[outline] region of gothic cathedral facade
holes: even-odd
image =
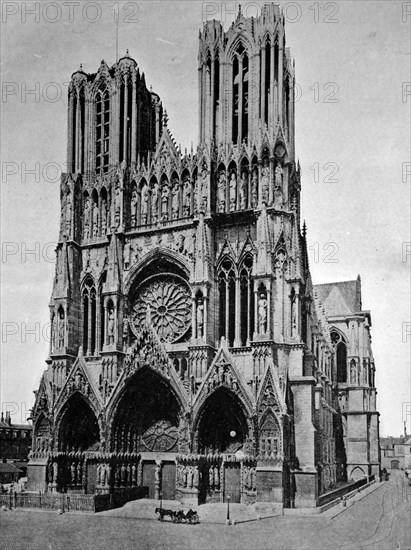
[[[285,41],[284,17],[278,5],[266,4],[258,17],[246,18],[240,13],[226,33],[218,20],[205,22],[199,37],[199,145],[184,155],[175,143],[159,96],[147,88],[144,75],[128,53],[110,68],[103,60],[95,75],[79,70],[72,75],[68,100],[68,173],[61,176],[61,216],[55,276],[50,304],[52,331],[50,352],[33,409],[33,446],[29,468],[29,489],[84,493],[105,493],[138,486],[147,487],[149,497],[196,502],[245,502],[268,501],[291,507],[317,506],[320,496],[340,482],[379,473],[378,418],[373,359],[370,344],[370,314],[362,311],[360,281],[313,287],[308,264],[306,233],[300,222],[300,168],[295,157],[294,120],[294,64]]]

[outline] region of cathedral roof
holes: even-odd
[[[347,281],[315,285],[314,288],[318,293],[320,299],[326,310],[327,316],[334,316],[352,314],[360,312],[362,308],[361,299],[361,280],[359,275],[356,280]]]

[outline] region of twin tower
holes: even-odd
[[[349,454],[347,399],[341,411],[338,392],[361,388],[369,403],[366,418],[376,401],[367,323],[359,312],[347,338],[328,323],[320,295],[313,286],[309,270],[305,232],[300,229],[300,170],[294,154],[294,66],[285,43],[284,17],[278,5],[264,5],[258,17],[246,18],[240,12],[227,32],[218,21],[207,21],[200,33],[198,61],[199,95],[199,147],[183,154],[174,141],[160,97],[146,87],[145,76],[128,53],[110,68],[103,60],[97,73],[74,72],[69,89],[68,128],[68,172],[61,177],[61,217],[56,267],[50,310],[53,330],[49,356],[33,410],[34,437],[29,472],[29,489],[105,495],[144,486],[151,498],[178,499],[186,503],[274,501],[281,506],[313,506],[337,482],[378,472],[378,461],[371,452]],[[337,356],[336,347],[360,332],[364,346]],[[349,379],[343,373],[361,364],[368,374]],[[368,441],[371,433],[369,420],[362,435]]]

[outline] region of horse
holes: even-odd
[[[163,521],[165,516],[169,516],[172,521],[174,521],[175,513],[174,511],[169,509],[165,509],[157,507],[154,512],[159,514],[158,520],[161,521]]]

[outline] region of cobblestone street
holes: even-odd
[[[110,549],[116,548],[131,549],[160,549],[165,548],[192,549],[264,549],[293,550],[297,549],[318,550],[328,549],[339,550],[378,550],[411,549],[410,528],[410,501],[411,489],[401,471],[394,472],[389,482],[383,483],[372,492],[339,513],[332,509],[318,516],[281,516],[254,521],[247,521],[229,526],[219,523],[202,523],[195,525],[161,523],[154,519],[140,519],[122,516],[123,510],[117,510],[115,515],[58,514],[36,511],[9,511],[1,513],[1,539],[0,548],[5,550]]]

